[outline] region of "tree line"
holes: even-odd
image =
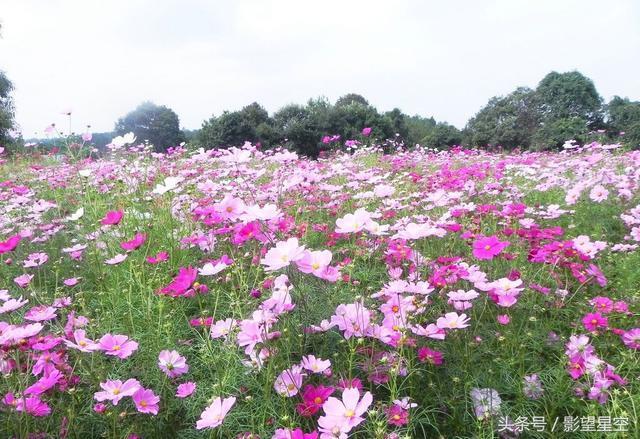
[[[248,141],[266,148],[285,146],[304,155],[316,157],[321,151],[356,146],[364,140],[363,128],[368,128],[366,136],[383,143],[390,141],[410,146],[418,144],[439,149],[457,145],[494,149],[542,150],[560,148],[566,140],[572,139],[579,143],[587,142],[591,133],[598,132],[610,137],[611,141],[621,141],[633,148],[640,148],[640,102],[616,96],[606,104],[591,80],[578,71],[563,73],[551,72],[542,79],[535,89],[520,87],[507,95],[494,97],[470,119],[462,130],[433,118],[406,114],[397,108],[381,113],[361,95],[354,93],[345,94],[334,103],[325,98],[311,99],[304,104],[289,104],[272,114],[255,101],[236,111],[225,111],[206,120],[198,130],[181,130],[178,116],[171,108],[146,101],[118,120],[113,132],[93,134],[93,142],[100,147],[106,145],[112,137],[133,131],[139,141],[148,141],[159,152],[187,141],[191,146],[206,148],[238,146]],[[10,95],[12,83],[0,71],[0,142],[8,142],[7,133],[12,126],[13,107]]]

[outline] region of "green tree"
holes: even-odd
[[[536,89],[536,94],[540,115],[544,121],[554,121],[566,118],[580,118],[586,121],[590,129],[598,128],[603,119],[602,99],[599,95],[592,81],[579,72],[575,71],[560,73],[554,71],[546,75],[538,85]]]
[[[115,127],[115,131],[119,136],[132,131],[136,136],[138,141],[147,141],[154,146],[155,151],[165,151],[170,147],[176,146],[184,141],[184,135],[180,129],[178,116],[174,111],[165,106],[159,106],[151,102],[143,102],[137,108],[118,120]]]
[[[606,107],[608,128],[617,133],[624,132],[624,135],[622,136],[623,142],[635,149],[640,148],[640,102],[636,101],[631,101],[627,98],[622,98],[615,95]]]
[[[406,141],[408,145],[412,146],[418,144],[423,145],[426,138],[436,126],[436,122],[433,117],[427,118],[417,115],[405,117],[404,123],[407,128],[407,136]]]
[[[487,146],[501,146],[508,149],[520,147],[529,149],[534,135],[540,124],[541,117],[538,111],[536,92],[523,86],[508,95],[503,97],[493,97],[474,117],[469,120],[465,129],[465,141],[471,145],[480,147]]]
[[[0,72],[0,146],[8,144],[11,140],[9,133],[14,125],[14,110],[13,101],[11,97],[11,93],[13,89],[13,86],[11,82],[1,70]]]
[[[336,104],[335,102],[335,107],[339,107],[346,106],[355,103],[357,103],[365,106],[369,106],[369,102],[365,98],[359,94],[353,93],[349,93],[344,95],[337,99]]]
[[[224,111],[219,117],[213,116],[208,120],[204,122],[201,129],[196,137],[197,142],[202,146],[206,148],[211,148],[237,146],[241,146],[246,141],[254,143],[261,143],[269,147],[277,142],[279,135],[273,127],[273,122],[264,108],[255,102],[237,111]]]
[[[460,145],[462,142],[462,132],[456,127],[445,122],[438,122],[419,143],[424,146],[440,149],[442,149],[456,145]]]

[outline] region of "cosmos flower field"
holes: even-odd
[[[281,149],[262,151],[250,145],[226,150],[192,151],[180,148],[159,155],[127,138],[104,157],[83,159],[47,154],[0,155],[0,437],[32,438],[346,438],[637,437],[640,399],[640,152],[597,143],[557,152],[499,154],[460,148],[442,151],[418,148],[385,154],[375,145],[311,160]]]

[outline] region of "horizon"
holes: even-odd
[[[6,5],[0,13],[2,68],[13,83],[16,118],[25,138],[42,136],[44,128],[52,122],[66,130],[67,120],[62,111],[72,109],[72,131],[81,132],[89,124],[93,132],[111,132],[117,120],[146,100],[174,109],[183,129],[196,130],[210,117],[257,102],[271,114],[288,103],[304,104],[308,99],[323,96],[334,102],[341,94],[359,93],[382,112],[398,107],[406,114],[426,116],[461,128],[493,97],[507,94],[520,86],[534,88],[548,72],[577,70],[591,79],[606,102],[615,95],[640,100],[640,83],[635,79],[640,63],[633,54],[640,53],[640,5],[630,0],[618,0],[602,9],[596,1],[539,2],[531,4],[501,0],[480,4],[463,0],[444,5],[410,1],[389,4],[382,2],[354,2],[347,4],[302,5],[289,1],[222,3],[168,1],[157,7],[149,1],[99,3],[61,0],[44,4],[31,0]]]

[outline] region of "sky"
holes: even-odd
[[[17,121],[28,139],[52,123],[66,128],[70,124],[62,112],[71,109],[71,130],[81,133],[88,124],[94,132],[111,131],[116,120],[146,100],[172,108],[179,115],[182,128],[195,129],[206,119],[225,110],[237,110],[256,100],[272,113],[288,103],[305,103],[311,97],[325,96],[332,101],[349,92],[360,93],[382,112],[398,107],[405,113],[431,117],[462,127],[492,96],[505,95],[519,86],[534,87],[548,72],[578,70],[593,80],[600,94],[607,100],[616,95],[640,101],[640,1],[636,0],[414,0],[325,0],[321,1],[281,0],[0,0],[0,67],[13,82]]]

